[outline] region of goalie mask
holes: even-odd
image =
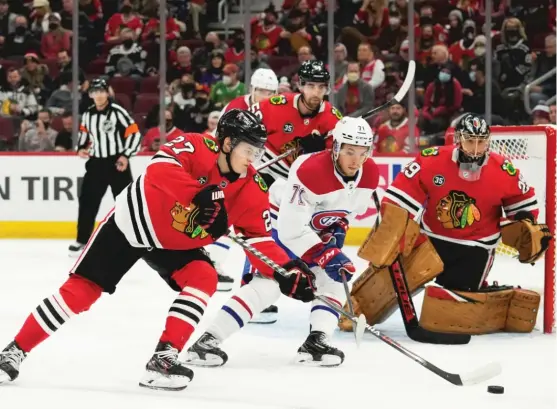
[[[471,114],[465,114],[459,121],[455,128],[455,142],[458,147],[458,154],[457,161],[459,165],[459,174],[461,178],[470,181],[474,181],[479,179],[481,172],[481,168],[487,161],[490,139],[490,129],[485,119],[479,116]]]

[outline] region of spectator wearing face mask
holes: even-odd
[[[260,52],[269,55],[277,53],[280,40],[283,38],[289,38],[290,33],[286,32],[283,27],[277,24],[278,20],[278,15],[272,6],[271,6],[264,10],[263,19],[255,19],[252,21],[251,34],[252,44],[256,49],[258,53]]]
[[[132,30],[128,28],[121,29],[120,37],[123,43],[115,46],[110,50],[105,68],[106,75],[112,76],[127,76],[139,78],[145,75],[145,69],[147,54],[145,50],[134,40],[134,34]]]
[[[437,43],[443,43],[447,42],[447,33],[445,28],[434,19],[434,10],[432,6],[428,4],[426,4],[421,7],[420,12],[419,25],[416,29],[416,38],[426,38],[422,33],[423,27],[430,27],[431,35],[427,37],[431,38],[432,42],[430,46]]]
[[[486,112],[485,102],[486,98],[486,90],[485,61],[474,61],[471,63],[469,75],[472,83],[467,94],[463,92],[463,108],[465,112],[472,112],[482,114]],[[502,96],[501,91],[496,81],[492,81],[491,86],[492,125],[506,125],[507,121],[504,119],[507,115],[507,103]]]
[[[494,56],[496,60],[500,62],[501,68],[498,80],[503,89],[520,86],[525,80],[526,76],[530,70],[532,62],[530,49],[526,42],[526,35],[521,22],[515,18],[509,18],[504,21],[501,34],[501,41],[503,42],[496,47]]]
[[[245,59],[245,38],[243,30],[239,30],[234,34],[233,38],[233,42],[232,46],[227,49],[224,55],[225,63],[230,64],[237,64]]]
[[[161,143],[160,127],[159,125],[149,128],[142,141],[142,152],[149,152],[153,153],[159,151]],[[166,108],[165,113],[165,119],[166,141],[170,141],[174,139],[185,132],[174,125],[173,116],[172,110]]]
[[[239,80],[239,70],[237,66],[233,64],[227,64],[223,69],[223,79],[212,86],[210,94],[210,98],[217,108],[221,109],[232,100],[247,93],[247,91],[244,83]]]
[[[22,121],[21,126],[21,131],[19,139],[19,151],[26,152],[50,152],[54,151],[55,143],[58,133],[50,127],[51,118],[49,110],[41,110],[38,114],[38,119],[33,122],[26,120]]]
[[[201,133],[207,129],[208,117],[211,112],[217,110],[213,102],[209,98],[209,87],[197,84],[195,92],[195,105],[190,109],[181,117],[177,116],[176,109],[174,110],[175,125],[190,132],[194,132]]]
[[[449,48],[450,59],[463,70],[468,70],[470,60],[475,57],[474,48],[474,42],[476,35],[476,26],[474,21],[470,20],[466,20],[463,25],[463,35],[462,39],[452,44]]]
[[[550,118],[550,109],[548,106],[540,104],[540,105],[535,106],[532,112],[531,118],[533,126],[534,125],[548,125],[551,123]]]
[[[143,25],[140,18],[132,12],[132,6],[127,2],[125,2],[120,9],[120,12],[112,15],[108,20],[105,29],[104,39],[107,44],[115,44],[121,42],[120,33],[123,28],[128,28],[132,30],[137,38],[141,32]]]
[[[401,17],[397,10],[393,11],[389,11],[389,25],[382,30],[376,44],[383,54],[397,54],[403,41],[405,40],[407,33],[401,29]]]
[[[27,20],[24,16],[17,16],[15,20],[15,28],[13,33],[7,35],[6,38],[3,50],[3,56],[8,57],[23,56],[30,52],[38,52],[40,49],[40,44],[28,29]]]
[[[335,105],[340,112],[344,115],[350,115],[356,117],[361,116],[371,110],[374,105],[374,92],[372,87],[365,81],[360,78],[360,66],[358,62],[349,62],[347,68],[346,81],[339,89],[336,93]]]
[[[224,54],[218,50],[214,50],[211,54],[211,58],[209,64],[206,68],[205,72],[201,76],[199,83],[206,86],[210,87],[222,80],[223,75],[224,61]]]
[[[49,31],[41,36],[41,52],[43,57],[47,59],[55,59],[60,51],[70,49],[71,45],[71,32],[65,29],[60,25],[61,19],[59,13],[51,13],[48,18],[49,23],[48,27]]]
[[[450,11],[448,18],[449,18],[449,22],[447,32],[447,44],[451,45],[461,40],[463,36],[463,16],[461,11],[457,9]]]
[[[461,108],[463,95],[462,94],[462,88],[458,80],[452,76],[450,67],[446,66],[441,68],[435,81],[428,85],[424,97],[424,102],[420,118],[420,128],[427,134],[432,134],[440,132],[444,132],[449,125],[451,117]]]

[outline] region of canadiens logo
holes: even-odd
[[[468,226],[470,226],[475,222],[479,222],[481,219],[481,212],[475,204],[476,200],[467,195],[465,192],[451,190],[445,197],[441,198],[436,207],[436,215],[438,220],[440,221],[444,228],[451,229],[463,229]]]
[[[505,171],[511,176],[515,176],[517,173],[517,171],[513,164],[508,160],[506,159],[502,165],[501,168]]]
[[[170,213],[173,219],[172,223],[172,227],[176,230],[187,235],[189,237],[193,239],[198,238],[203,239],[207,237],[208,233],[200,226],[195,221],[195,219],[199,213],[199,210],[193,203],[186,207],[177,201],[174,206],[170,211]]]
[[[329,210],[315,213],[312,217],[310,223],[311,228],[316,231],[320,231],[324,230],[340,220],[345,217],[350,213],[344,210]]]

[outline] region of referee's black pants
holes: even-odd
[[[117,156],[106,158],[97,158],[91,157],[86,163],[86,172],[83,179],[79,200],[79,204],[77,234],[77,242],[83,244],[87,243],[93,231],[96,217],[102,200],[109,185],[115,198],[132,180],[131,170],[129,164],[126,170],[121,172],[116,169]]]

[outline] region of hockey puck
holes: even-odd
[[[492,386],[488,386],[487,390],[489,393],[498,394],[503,394],[504,392],[504,387],[495,385],[490,385]]]

